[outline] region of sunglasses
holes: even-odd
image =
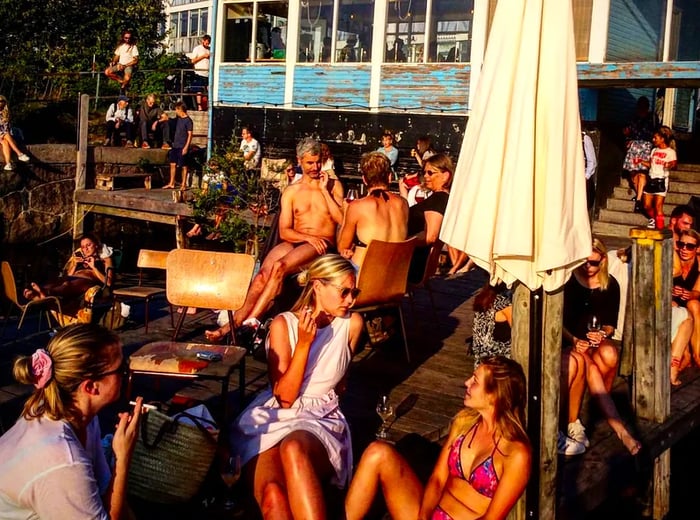
[[[354,301],[360,293],[360,290],[356,288],[351,288],[338,285],[328,282],[324,283],[335,288],[340,292],[341,299],[345,299],[349,294]]]
[[[678,240],[680,241],[676,241],[676,246],[679,250],[682,249],[686,249],[690,251],[694,251],[697,247],[697,244],[689,243],[690,242],[685,242]]]
[[[123,375],[127,373],[128,369],[128,361],[125,357],[119,367],[113,370],[101,373],[97,375],[94,379],[99,380],[115,374]]]
[[[595,267],[597,267],[601,264],[602,260],[586,260],[585,265]]]

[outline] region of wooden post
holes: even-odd
[[[83,93],[79,98],[78,121],[78,135],[76,163],[75,186],[76,191],[86,189],[86,184],[87,154],[88,148],[88,130],[89,108],[89,95]],[[74,241],[83,234],[84,230],[83,217],[84,219],[84,211],[82,207],[78,202],[74,200],[73,231],[73,235]]]
[[[518,283],[513,300],[512,357],[522,365],[526,374],[538,374],[538,379],[528,377],[528,406],[539,406],[539,413],[528,409],[528,417],[538,417],[538,424],[528,424],[527,428],[533,444],[533,472],[526,492],[534,496],[522,496],[509,516],[509,520],[523,520],[527,518],[556,518],[557,439],[559,408],[563,297],[562,289],[553,293],[532,293],[524,286]],[[534,511],[528,505],[534,501],[538,510]],[[539,367],[530,366],[530,359],[539,363]],[[532,338],[540,337],[541,341],[533,345]],[[535,315],[534,324],[532,318],[533,311]],[[542,299],[542,304],[538,304],[538,299]]]
[[[655,230],[636,228],[630,231],[630,236],[633,240],[632,295],[634,314],[634,367],[633,406],[638,417],[660,423],[664,422],[670,415],[670,348],[671,298],[673,262],[672,233],[669,229]],[[651,493],[653,502],[653,518],[659,520],[668,516],[670,501],[670,450],[666,450],[655,459]]]

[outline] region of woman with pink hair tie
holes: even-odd
[[[23,413],[13,427],[0,437],[0,518],[20,518],[65,519],[70,518],[117,519],[126,514],[126,480],[132,454],[138,435],[142,398],[138,397],[133,411],[120,413],[112,444],[115,461],[113,467],[109,466],[102,448],[100,428],[97,415],[104,407],[118,399],[125,367],[120,340],[110,331],[99,326],[82,324],[64,328],[53,337],[46,348],[36,350],[32,355],[17,357],[12,373],[19,383],[34,384],[35,390],[25,403]]]

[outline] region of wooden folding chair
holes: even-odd
[[[161,251],[145,249],[141,249],[138,256],[137,265],[139,269],[139,278],[138,285],[128,287],[113,289],[112,294],[114,304],[131,299],[144,300],[145,332],[148,333],[149,319],[149,305],[151,300],[157,296],[165,295],[166,291],[165,287],[146,285],[143,284],[143,275],[145,269],[157,269],[166,270],[166,265],[169,251]],[[169,305],[170,309],[171,323],[174,328],[173,311],[171,303]]]
[[[24,303],[20,303],[15,278],[11,266],[7,261],[3,261],[1,266],[2,282],[6,299],[11,303],[5,315],[5,325],[3,325],[3,332],[9,318],[12,307],[15,306],[21,311],[21,315],[17,329],[21,329],[25,318],[30,309],[36,309],[44,311],[49,328],[51,327],[49,308],[54,307],[60,317],[61,313],[61,306],[60,301],[57,297],[51,296],[35,300],[30,300]],[[39,314],[39,328],[41,328],[41,314]],[[58,325],[63,326],[60,320]]]
[[[214,309],[224,309],[228,311],[230,323],[233,323],[233,311],[240,309],[243,305],[254,270],[255,259],[252,255],[183,249],[175,249],[168,254],[166,265],[166,292],[169,303],[174,306]],[[187,313],[183,312],[180,316],[173,335],[173,342],[177,339]],[[235,345],[235,337],[231,326],[231,341]]]
[[[373,240],[369,243],[365,257],[358,277],[357,288],[361,290],[353,307],[353,311],[360,312],[364,316],[368,312],[386,308],[397,308],[399,315],[407,360],[410,363],[410,356],[401,304],[403,298],[407,292],[408,272],[411,260],[416,243],[416,237],[402,242],[388,242]],[[365,324],[370,336],[370,342],[372,345],[371,332],[365,319]]]

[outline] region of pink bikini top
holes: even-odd
[[[473,469],[468,479],[465,475],[461,463],[461,449],[466,436],[473,431],[468,447],[470,447],[476,433],[479,423],[477,421],[467,433],[460,436],[453,442],[448,459],[448,469],[451,476],[465,480],[480,494],[492,499],[499,484],[499,479],[493,463],[493,456],[497,449],[500,438],[495,443],[493,450],[489,456]]]

